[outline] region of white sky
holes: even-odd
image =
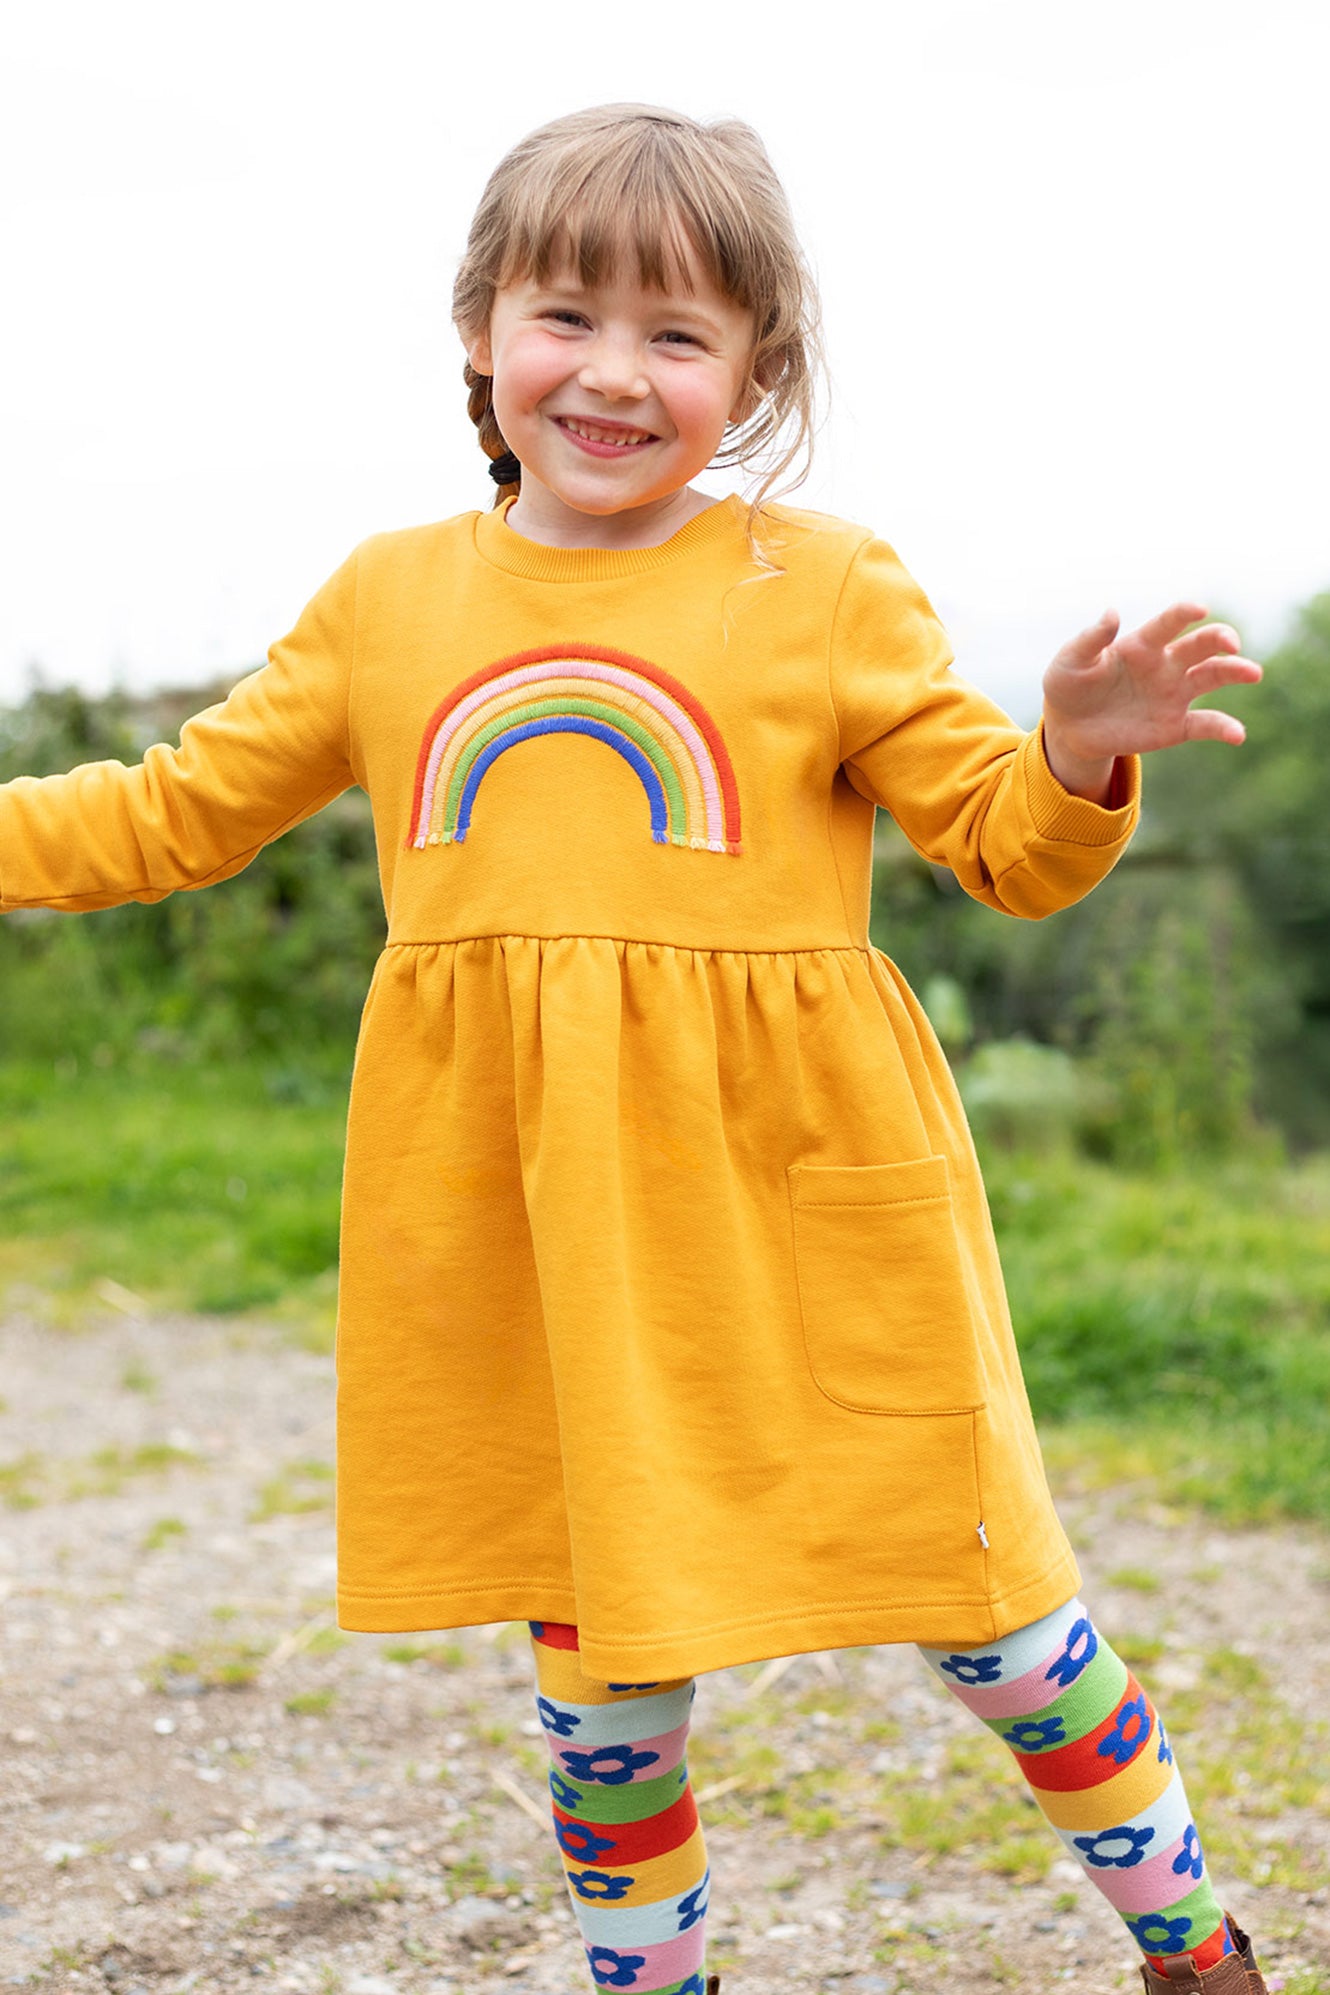
[[[351,547],[368,532],[488,504],[492,491],[468,421],[448,303],[453,271],[482,182],[502,152],[534,124],[585,104],[629,98],[748,118],[768,141],[823,287],[834,398],[805,502],[866,522],[895,543],[950,623],[964,669],[1027,718],[1051,649],[1111,602],[1133,619],[1186,594],[1244,621],[1251,649],[1276,639],[1292,606],[1330,584],[1330,368],[1327,364],[1330,12],[1322,0],[1122,0],[1092,9],[1064,0],[823,0],[801,7],[532,0],[477,7],[436,0],[45,1],[10,12],[0,93],[0,699],[19,697],[34,662],[56,681],[186,684],[254,663]]]

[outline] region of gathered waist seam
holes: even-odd
[[[760,957],[796,956],[835,953],[857,956],[873,956],[879,953],[870,943],[858,944],[848,941],[800,944],[783,948],[749,947],[734,945],[686,943],[661,937],[630,938],[597,931],[561,931],[547,934],[522,931],[489,931],[473,934],[426,939],[396,940],[390,937],[383,946],[384,951],[453,947],[472,942],[600,940],[631,948],[663,948],[691,954]]]

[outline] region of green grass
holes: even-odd
[[[1083,1162],[992,1159],[988,1167],[989,1190],[1027,1381],[1053,1465],[1103,1482],[1150,1476],[1170,1495],[1240,1522],[1289,1515],[1330,1522],[1330,1157],[1291,1166],[1198,1164],[1166,1174],[1131,1174]]]
[[[251,1521],[258,1522],[280,1515],[311,1513],[332,1508],[334,1472],[332,1464],[316,1459],[307,1459],[288,1464],[280,1473],[262,1486],[257,1503],[251,1514]]]
[[[336,1693],[331,1688],[295,1694],[285,1700],[285,1709],[291,1715],[319,1717],[328,1715],[335,1703]]]
[[[153,1660],[147,1667],[148,1680],[155,1690],[166,1693],[176,1678],[198,1678],[206,1690],[243,1690],[256,1680],[268,1651],[264,1645],[252,1642],[232,1642],[212,1641],[190,1651],[171,1651]]]
[[[306,1320],[328,1320],[335,1264],[345,1106],[344,1081],[270,1073],[256,1065],[154,1067],[146,1063],[139,1070],[0,1065],[0,1293],[17,1287],[49,1299],[55,1320],[72,1320],[97,1301],[97,1284],[108,1281],[153,1305],[224,1313],[277,1305]],[[143,1390],[148,1382],[126,1376],[128,1388]]]

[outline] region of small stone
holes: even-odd
[[[312,1858],[313,1868],[319,1871],[331,1871],[339,1873],[352,1873],[363,1868],[355,1859],[340,1851],[318,1851]]]
[[[359,1974],[352,1976],[346,1984],[347,1995],[397,1995],[396,1985],[384,1977],[370,1974]]]
[[[958,1923],[973,1926],[990,1927],[997,1923],[998,1914],[990,1907],[975,1901],[959,1898],[948,1901],[946,1909],[950,1917]]]
[[[451,1908],[451,1918],[460,1940],[475,1951],[489,1950],[504,1944],[512,1944],[527,1933],[527,1923],[519,1915],[492,1901],[468,1894],[454,1902]]]
[[[83,1857],[86,1853],[86,1846],[71,1842],[56,1841],[46,1846],[43,1852],[44,1860],[52,1865],[61,1866]]]
[[[161,1736],[168,1736],[174,1733],[176,1729],[176,1720],[169,1717],[159,1717],[153,1721],[153,1732]]]

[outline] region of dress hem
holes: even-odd
[[[1069,1551],[1029,1582],[996,1596],[965,1596],[928,1602],[879,1600],[846,1601],[651,1637],[624,1639],[599,1635],[588,1626],[579,1626],[581,1665],[592,1681],[683,1677],[774,1657],[830,1649],[899,1644],[968,1648],[999,1639],[1064,1605],[1080,1588],[1080,1572]],[[399,1633],[441,1630],[513,1620],[549,1620],[579,1625],[575,1594],[558,1586],[529,1580],[453,1592],[371,1596],[348,1592],[339,1593],[338,1625],[354,1632]]]

